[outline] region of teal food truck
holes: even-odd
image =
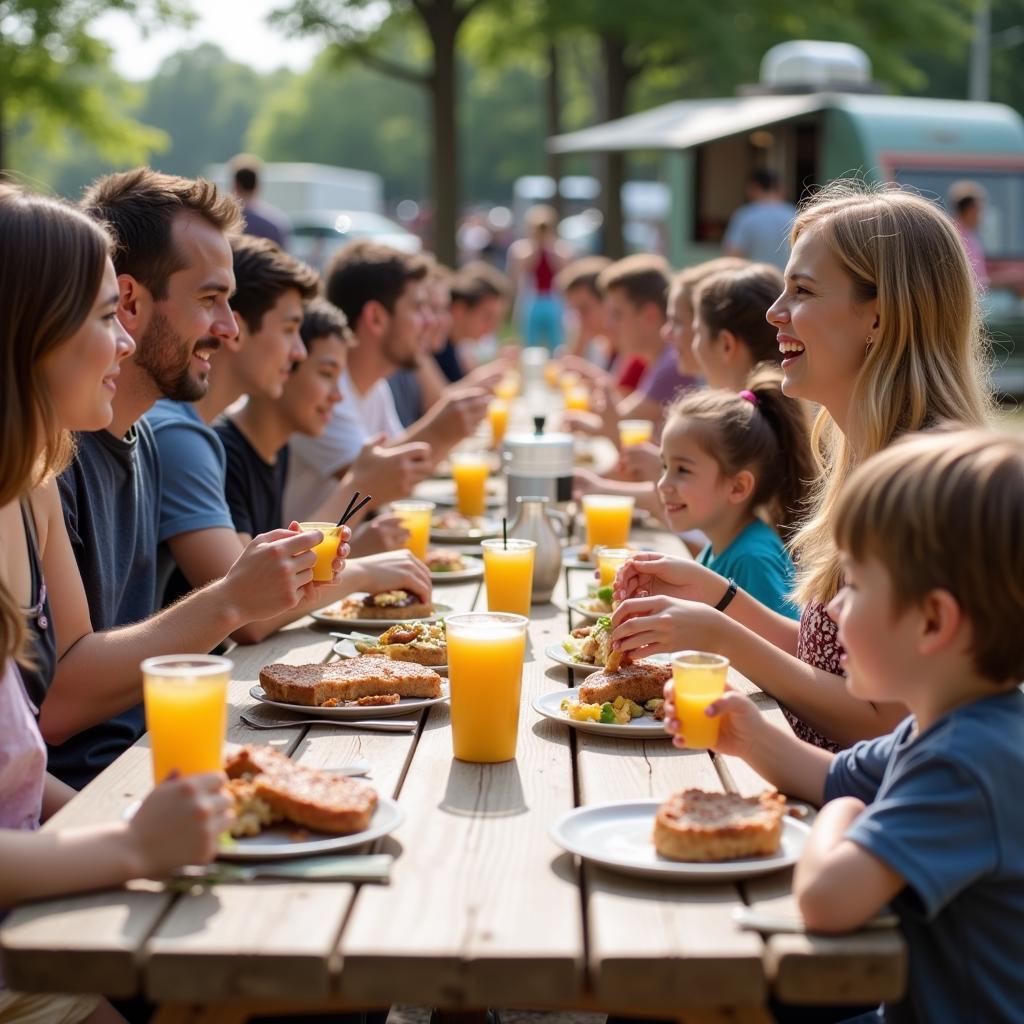
[[[1002,104],[883,95],[871,81],[870,63],[861,50],[845,44],[800,41],[774,47],[762,61],[761,82],[729,98],[676,101],[651,110],[553,138],[548,145],[558,153],[655,152],[661,155],[662,178],[672,190],[672,212],[665,225],[667,255],[676,266],[685,266],[721,254],[721,240],[731,213],[745,201],[745,182],[755,168],[774,170],[789,197],[797,200],[808,187],[842,177],[861,177],[872,182],[891,181],[910,186],[943,204],[951,184],[967,178],[982,185],[988,194],[985,215],[979,230],[993,284],[984,297],[986,320],[993,343],[997,384],[1006,392],[1024,395],[1024,183],[1024,121],[1016,111]]]

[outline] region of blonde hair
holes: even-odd
[[[920,603],[931,590],[942,589],[952,594],[972,626],[974,666],[982,675],[996,683],[1024,678],[1024,651],[1018,632],[1024,613],[1024,439],[1011,434],[976,430],[941,430],[909,436],[868,460],[849,477],[834,509],[834,536],[839,548],[859,563],[873,557],[883,564],[892,584],[894,615]]]
[[[858,462],[887,447],[900,435],[951,420],[973,427],[985,424],[991,406],[984,345],[973,277],[955,227],[936,205],[915,194],[892,187],[871,188],[862,183],[838,181],[826,186],[802,207],[792,229],[791,244],[813,229],[850,279],[855,303],[877,300],[879,326],[854,383],[849,404],[850,414],[845,436],[822,407],[812,427],[812,444],[820,469],[814,489],[813,513],[793,540],[798,567],[795,596],[799,603],[830,601],[841,585],[841,572],[831,529],[839,491]]]
[[[782,373],[777,365],[761,364],[750,374],[745,391],[738,393],[723,389],[696,389],[684,393],[667,409],[665,419],[666,431],[674,418],[686,421],[687,428],[695,431],[701,448],[715,460],[724,476],[734,476],[745,468],[753,473],[755,482],[748,507],[786,538],[792,533],[803,514],[810,481],[815,473],[809,441],[807,416],[802,402],[785,397],[781,387]]]
[[[96,301],[112,240],[103,227],[61,200],[33,194],[17,186],[0,183],[0,438],[0,507],[23,497],[38,483],[63,469],[74,452],[70,435],[61,425],[43,376],[44,359],[68,340],[84,322]],[[24,661],[25,616],[13,594],[0,579],[0,661],[9,655]]]

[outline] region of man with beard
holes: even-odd
[[[260,530],[236,528],[225,490],[229,459],[221,435],[212,424],[244,394],[255,400],[279,399],[292,369],[307,358],[300,331],[306,302],[315,296],[320,279],[316,272],[266,239],[245,235],[231,240],[235,289],[230,301],[238,328],[236,337],[226,337],[209,373],[209,388],[195,403],[163,399],[144,417],[155,437],[163,479],[160,505],[158,591],[168,601],[225,574],[254,534],[286,525],[281,514],[261,517]],[[242,643],[257,642],[317,607],[361,589],[375,577],[364,565],[351,562],[337,582],[312,591],[310,598],[271,617],[244,624],[232,637]],[[405,588],[429,602],[430,584],[426,567],[417,567],[407,551],[395,554],[386,589]],[[335,521],[345,508],[343,503],[329,514],[313,517],[309,508],[301,518],[308,521]],[[240,445],[231,446],[236,470]],[[170,575],[167,592],[162,587]]]
[[[79,789],[137,740],[145,729],[139,663],[144,657],[185,651],[207,652],[245,623],[280,613],[308,598],[318,532],[274,531],[253,539],[222,578],[155,616],[158,515],[162,480],[153,434],[141,418],[161,396],[190,402],[206,394],[211,354],[238,334],[228,300],[235,286],[229,240],[240,226],[237,204],[209,183],[177,178],[142,168],[101,178],[87,191],[82,204],[87,213],[108,225],[116,241],[114,260],[119,289],[118,318],[137,343],[136,353],[123,362],[108,429],[77,436],[77,454],[59,481],[66,533],[45,546],[44,565],[58,645],[58,667],[40,712],[40,727],[50,746],[49,771]]]
[[[326,272],[326,298],[343,311],[356,339],[339,386],[343,400],[335,406],[330,423],[321,437],[295,436],[290,443],[291,462],[285,498],[285,515],[320,506],[349,466],[361,463],[365,477],[371,474],[366,463],[375,457],[383,463],[391,451],[429,445],[429,456],[420,458],[419,472],[422,477],[460,440],[472,433],[485,414],[490,394],[482,387],[472,386],[448,391],[427,413],[403,431],[386,378],[398,369],[415,369],[425,346],[429,313],[428,262],[370,241],[356,241],[341,249]]]

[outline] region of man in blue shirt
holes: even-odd
[[[729,221],[723,240],[725,255],[771,264],[784,271],[789,255],[789,232],[797,212],[795,206],[783,199],[777,176],[767,169],[753,172],[747,184],[748,203],[737,210]]]

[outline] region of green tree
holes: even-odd
[[[62,131],[70,126],[82,137],[93,142],[103,155],[141,161],[167,141],[162,134],[117,112],[125,94],[112,96],[100,86],[106,80],[102,73],[109,68],[110,48],[89,33],[89,24],[105,11],[120,10],[138,14],[141,23],[154,24],[171,19],[180,20],[188,18],[188,10],[180,0],[0,0],[0,170],[9,164],[4,144],[13,127],[25,137],[29,132],[33,145],[58,148]]]
[[[430,103],[432,190],[434,201],[434,246],[440,260],[451,264],[456,256],[455,231],[461,189],[456,100],[457,65],[455,44],[466,19],[487,0],[295,0],[275,13],[275,20],[295,32],[318,34],[380,71],[426,88]],[[425,57],[418,66],[398,63],[381,54],[380,45],[394,30],[414,25],[425,39]]]

